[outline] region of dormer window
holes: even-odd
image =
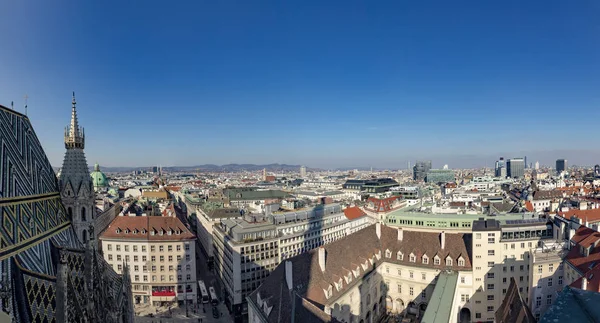
[[[122,229],[118,228],[115,230],[117,234],[120,234],[121,232],[121,230]]]
[[[391,253],[391,251],[386,249],[385,253],[385,257],[387,258],[391,258],[392,251]]]
[[[160,233],[161,236],[164,235],[164,229],[162,229],[161,228]]]
[[[176,232],[177,235],[181,234],[181,230],[177,229]]]
[[[462,259],[462,255],[458,260],[458,266],[465,266],[465,262],[463,258]]]
[[[153,236],[157,233],[155,232],[157,231],[153,230],[149,233]]]
[[[416,257],[412,252],[409,256],[409,261],[412,262],[416,262]]]
[[[146,230],[144,229],[142,229],[141,232],[142,234],[146,234]]]
[[[429,259],[425,254],[422,258],[422,262],[423,264],[427,264],[429,263]]]
[[[453,261],[452,258],[448,257],[447,259],[446,257],[446,266],[452,266]]]
[[[168,235],[172,235],[172,231],[170,228],[167,233]]]
[[[398,260],[402,261],[403,259],[403,253],[399,251],[397,253],[397,260]]]
[[[125,229],[124,233],[127,234],[129,233],[129,230],[127,229]]]
[[[439,266],[441,262],[441,258],[440,260],[439,256],[436,255],[434,258],[434,265],[438,265]]]

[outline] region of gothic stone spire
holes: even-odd
[[[73,91],[72,106],[71,124],[65,129],[65,147],[68,149],[77,148],[84,149],[85,140],[84,129],[78,125],[78,121],[77,117],[76,106],[75,94]]]

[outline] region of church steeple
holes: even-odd
[[[76,148],[83,149],[85,144],[85,138],[84,129],[78,125],[78,121],[77,117],[75,93],[73,91],[72,104],[72,111],[71,122],[69,126],[65,128],[65,148],[70,149]]]

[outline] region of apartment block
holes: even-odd
[[[190,305],[197,302],[196,277],[195,237],[178,218],[171,216],[117,216],[100,236],[102,252],[105,260],[114,268],[117,273],[122,274],[124,264],[128,264],[131,277],[133,300],[134,304],[166,305],[172,303],[185,304],[185,299]]]
[[[223,285],[226,304],[231,308],[236,316],[247,312],[246,297],[260,285],[283,260],[306,252],[310,250],[337,240],[370,224],[369,218],[363,214],[358,215],[353,212],[350,216],[345,215],[340,204],[329,204],[288,212],[276,212],[270,215],[254,214],[244,215],[243,219],[229,219],[221,220],[213,229],[213,241],[215,269]]]

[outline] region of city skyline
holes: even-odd
[[[597,4],[535,4],[509,3],[496,4],[474,3],[466,9],[451,5],[399,4],[377,6],[334,3],[317,7],[307,4],[279,4],[272,6],[209,4],[163,8],[151,5],[143,9],[125,3],[120,5],[84,3],[65,5],[10,3],[0,5],[7,17],[0,22],[2,42],[9,50],[0,52],[2,79],[0,83],[0,104],[23,111],[23,95],[29,94],[29,115],[53,165],[60,165],[64,152],[61,144],[64,127],[69,123],[71,90],[77,93],[79,119],[88,134],[88,161],[108,166],[224,164],[233,163],[282,163],[324,168],[352,167],[405,168],[408,161],[431,159],[437,169],[448,163],[451,168],[491,166],[500,155],[507,158],[528,155],[528,162],[552,165],[557,158],[567,158],[571,165],[593,165],[600,161],[600,154],[578,138],[594,135],[590,127],[573,127],[564,120],[564,112],[576,110],[587,118],[597,117],[600,43],[595,35]]]

